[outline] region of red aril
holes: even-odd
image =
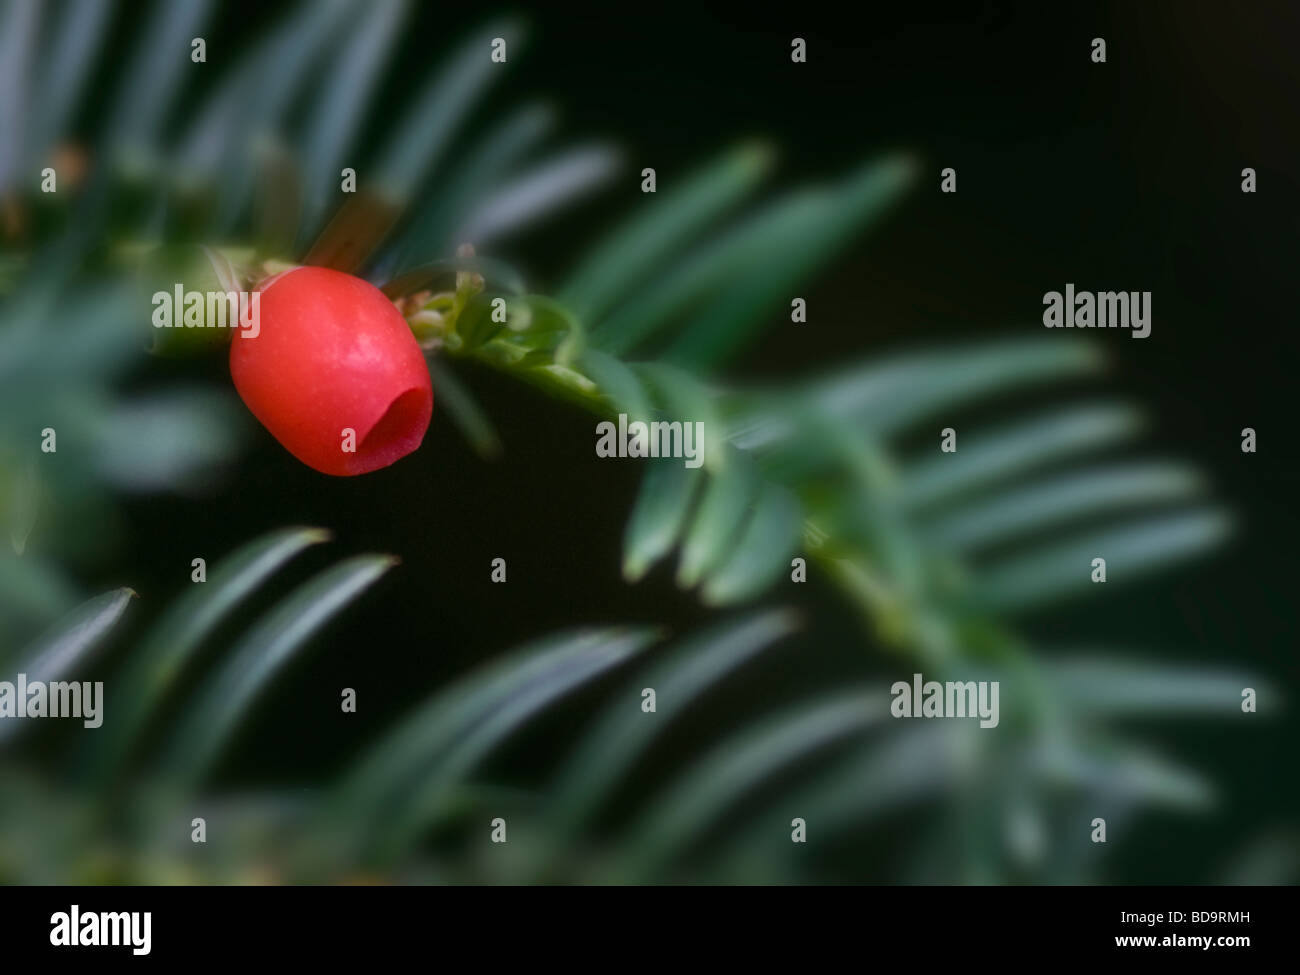
[[[316,471],[339,476],[357,475],[385,467],[418,448],[428,427],[432,410],[432,390],[425,358],[402,315],[384,294],[366,281],[336,270],[303,266],[275,275],[261,286],[257,327],[239,331],[232,340],[230,366],[235,388],[252,413],[289,452]]]

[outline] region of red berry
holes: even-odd
[[[380,290],[356,277],[325,268],[299,267],[270,278],[261,288],[258,329],[237,332],[231,344],[230,367],[236,390],[253,414],[289,452],[316,471],[341,476],[361,474],[387,466],[418,448],[430,423],[433,397],[426,361],[403,316]]]

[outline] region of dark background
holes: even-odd
[[[1187,459],[1211,474],[1216,495],[1241,518],[1234,543],[1187,568],[1027,621],[1027,631],[1048,646],[1129,647],[1173,660],[1240,666],[1297,692],[1292,605],[1297,463],[1291,436],[1297,189],[1300,9],[1290,4],[1155,3],[1098,5],[981,4],[820,10],[803,2],[782,16],[696,6],[548,7],[527,13],[533,29],[487,111],[544,92],[563,109],[565,136],[607,135],[627,148],[626,177],[612,189],[496,252],[524,268],[533,289],[544,293],[617,215],[639,202],[639,169],[654,165],[661,188],[737,138],[764,134],[780,148],[781,164],[768,190],[839,175],[877,152],[909,147],[922,161],[920,182],[897,211],[805,288],[811,322],[795,336],[774,325],[731,370],[735,377],[793,378],[836,363],[931,341],[1020,333],[1041,327],[1041,295],[1072,281],[1081,289],[1151,290],[1155,315],[1150,339],[1100,334],[1115,366],[1105,388],[1144,405],[1153,423],[1142,452]],[[590,417],[482,369],[460,368],[504,436],[507,455],[494,465],[475,458],[439,407],[422,450],[388,470],[357,479],[327,479],[298,464],[259,428],[235,476],[200,499],[153,499],[131,507],[127,559],[89,584],[130,584],[157,607],[187,584],[191,558],[218,556],[267,529],[297,522],[333,528],[339,541],[303,560],[297,574],[362,549],[399,553],[404,564],[330,629],[269,697],[225,769],[233,780],[310,781],[333,770],[366,737],[449,677],[520,641],[572,623],[651,620],[684,632],[710,615],[672,587],[668,569],[631,588],[619,576],[621,534],[640,473],[634,463],[595,462]],[[1286,717],[1245,734],[1210,720],[1162,723],[1163,743],[1220,785],[1224,808],[1212,817],[1150,816],[1111,854],[1114,880],[1207,881],[1260,829],[1295,821],[1294,719]],[[752,709],[849,671],[884,672],[835,594],[812,582],[796,594],[810,624],[804,638],[752,671],[733,704]],[[488,17],[425,6],[372,121],[378,132],[448,46]],[[577,706],[501,760],[526,779],[579,727]],[[274,6],[228,11],[209,39],[209,61],[219,69],[223,37],[236,41],[276,17]],[[727,702],[675,738],[678,758],[726,723]],[[178,370],[204,370],[223,383],[223,363],[202,366],[156,363],[140,383],[164,382]],[[361,713],[344,719],[337,707],[338,687],[357,687]],[[808,64],[789,62],[791,36],[808,40]],[[958,194],[939,193],[939,169],[957,169]],[[488,563],[506,557],[510,582],[492,586]],[[1259,453],[1240,453],[1241,427],[1257,428]],[[1258,171],[1258,193],[1239,192],[1243,166]],[[1090,62],[1091,38],[1107,39],[1107,64]]]

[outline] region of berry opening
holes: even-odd
[[[417,449],[421,443],[431,417],[432,398],[427,389],[413,387],[399,394],[386,409],[384,413],[360,442],[355,453],[348,458],[347,466],[351,474],[362,474],[388,466]]]

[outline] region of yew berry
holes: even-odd
[[[259,289],[259,328],[234,335],[230,355],[231,374],[238,393],[253,414],[292,455],[319,472],[341,476],[357,475],[387,466],[418,448],[430,423],[433,398],[427,363],[403,316],[381,291],[361,279],[335,270],[303,266],[270,277]]]

